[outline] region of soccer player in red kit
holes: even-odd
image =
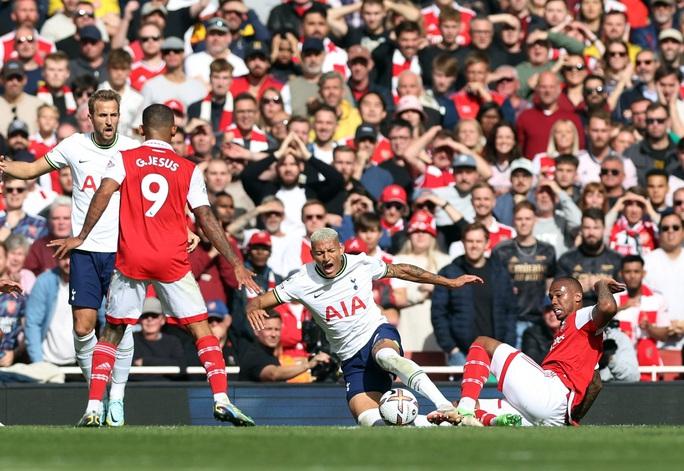
[[[232,250],[211,210],[202,173],[192,162],[175,154],[170,144],[175,131],[173,111],[165,105],[154,104],[144,109],[142,131],[146,139],[141,147],[116,153],[109,163],[100,186],[93,197],[79,236],[57,241],[56,256],[61,257],[82,244],[106,208],[113,194],[118,190],[121,196],[118,250],[108,297],[105,329],[94,351],[88,406],[78,426],[100,426],[101,401],[110,376],[116,349],[127,324],[135,324],[140,316],[148,285],[153,285],[166,314],[174,317],[190,331],[195,338],[199,357],[205,368],[214,398],[214,415],[217,420],[229,421],[236,425],[254,425],[253,421],[230,402],[227,395],[227,381],[223,356],[217,339],[213,336],[207,321],[207,309],[197,284],[191,272],[187,251],[186,205],[190,206],[199,225],[215,247],[233,266],[239,283],[259,293],[259,287],[252,279],[253,274],[244,267]]]
[[[624,285],[611,279],[603,279],[593,286],[598,298],[597,305],[582,308],[582,287],[576,279],[567,277],[554,280],[549,290],[553,311],[562,324],[555,336],[550,350],[540,366],[524,354],[510,346],[492,338],[481,336],[476,338],[468,351],[462,383],[462,396],[457,409],[462,418],[461,425],[483,426],[475,415],[476,402],[491,370],[497,379],[499,389],[511,405],[526,419],[534,425],[547,425],[556,426],[576,424],[579,415],[583,415],[594,398],[592,393],[587,392],[594,379],[594,371],[603,350],[603,329],[618,311],[613,294],[624,290]]]

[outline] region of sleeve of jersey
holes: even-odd
[[[104,173],[103,178],[109,178],[113,179],[120,185],[124,180],[126,176],[125,166],[124,166],[122,154],[118,152],[114,154],[108,163]]]
[[[581,309],[576,312],[575,321],[577,330],[585,329],[586,330],[595,331],[596,327],[593,321],[592,315],[595,305],[593,305]]]
[[[387,264],[383,261],[379,259],[372,257],[366,256],[366,264],[369,268],[373,280],[377,280],[383,278],[387,274],[388,268]]]
[[[44,157],[48,164],[52,167],[56,169],[60,169],[66,167],[68,164],[67,158],[65,156],[61,151],[63,145],[58,145],[45,154]]]
[[[187,200],[191,208],[194,209],[201,206],[209,206],[210,204],[208,198],[206,186],[202,173],[198,167],[195,167],[193,171],[189,188]]]
[[[299,273],[295,273],[276,286],[273,290],[274,295],[279,303],[285,303],[299,300],[298,291],[299,280],[300,278]]]

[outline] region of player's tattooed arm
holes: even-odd
[[[592,381],[588,386],[584,397],[581,403],[576,406],[572,411],[572,421],[579,423],[589,410],[602,389],[602,382],[600,376],[599,371],[595,369]]]
[[[430,284],[444,286],[450,288],[459,288],[470,283],[484,283],[480,277],[472,275],[463,275],[454,279],[450,279],[430,272],[411,264],[401,264],[388,264],[385,278],[397,278],[418,283]]]
[[[239,289],[243,286],[259,294],[262,290],[260,287],[253,279],[254,273],[246,269],[242,262],[235,253],[227,240],[224,232],[213,213],[210,207],[205,205],[197,207],[193,210],[196,220],[211,243],[228,262],[233,266],[238,284]]]
[[[600,328],[608,324],[618,311],[618,307],[613,294],[620,292],[625,290],[625,285],[610,278],[602,279],[595,283],[594,290],[597,296],[597,302],[592,313],[592,317],[597,327]]]
[[[62,258],[67,255],[70,251],[82,245],[107,208],[113,194],[119,189],[120,185],[116,180],[109,178],[103,178],[90,203],[81,232],[77,236],[64,239],[54,240],[50,241],[46,246],[53,247],[57,247],[55,253],[55,257]]]

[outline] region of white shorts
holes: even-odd
[[[522,416],[534,425],[564,426],[574,394],[565,386],[554,372],[543,369],[526,355],[507,344],[502,344],[495,350],[491,364],[491,369],[498,381],[498,388],[504,395],[512,407],[519,411]]]
[[[136,324],[141,313],[148,286],[152,284],[161,303],[163,313],[167,316],[174,318],[181,324],[189,324],[207,319],[207,309],[198,285],[190,271],[184,277],[174,282],[166,283],[155,280],[138,280],[127,277],[117,270],[114,269],[107,299],[106,310],[106,320],[111,324]]]

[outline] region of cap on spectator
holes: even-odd
[[[147,314],[161,315],[163,311],[162,312],[162,307],[161,303],[159,299],[155,297],[148,297],[144,300],[141,317]]]
[[[673,28],[669,28],[662,31],[659,35],[658,40],[661,42],[667,39],[672,39],[680,43],[684,42],[684,39],[681,32]]]
[[[252,44],[247,47],[246,52],[244,57],[245,61],[249,60],[251,58],[256,56],[260,56],[269,61],[270,55],[269,50],[267,44],[262,41],[252,41]]]
[[[358,142],[364,139],[368,139],[374,142],[378,141],[377,140],[377,133],[375,129],[372,125],[368,124],[362,124],[357,127],[354,140]]]
[[[411,95],[405,95],[399,99],[396,109],[395,113],[395,117],[400,116],[403,112],[408,111],[416,111],[420,113],[423,119],[426,119],[426,115],[424,111],[423,107],[418,97]]]
[[[18,119],[14,119],[10,124],[8,128],[7,133],[8,138],[16,134],[24,134],[26,138],[29,136],[29,132],[28,125],[23,121]]]
[[[511,174],[517,170],[523,170],[530,174],[530,175],[534,175],[534,170],[532,162],[526,158],[519,158],[514,160],[511,164],[510,170]]]
[[[455,168],[471,168],[476,169],[477,167],[476,162],[473,156],[465,154],[460,154],[455,156],[453,160],[452,167]]]
[[[224,33],[228,33],[229,29],[227,24],[222,18],[218,17],[213,17],[208,20],[206,24],[206,32],[214,31],[218,31]]]
[[[166,101],[165,100],[164,105],[165,105],[171,109],[174,113],[177,113],[184,117],[185,113],[185,107],[183,103],[179,100],[177,99],[170,99]]]
[[[18,61],[13,60],[5,63],[4,68],[3,66],[2,72],[3,80],[13,76],[21,76],[23,79],[26,75],[24,67],[22,63]]]
[[[403,187],[397,184],[393,184],[386,187],[383,191],[380,197],[380,203],[398,202],[407,205],[407,194]]]
[[[250,247],[257,245],[265,246],[271,248],[272,244],[271,238],[269,233],[265,231],[260,231],[253,234],[250,238],[247,245]]]
[[[361,239],[357,237],[353,237],[349,239],[344,243],[344,252],[347,254],[354,254],[367,253],[368,247],[366,243]]]
[[[655,0],[651,2],[653,6],[659,4],[673,5],[672,6],[676,5],[676,1],[674,0]]]
[[[183,40],[177,37],[171,37],[165,38],[162,44],[161,49],[162,51],[175,50],[179,50],[184,51],[185,46]]]
[[[144,4],[141,9],[141,17],[145,17],[153,13],[157,12],[161,13],[165,17],[168,15],[168,11],[165,6],[161,3],[156,1],[151,1]]]
[[[100,41],[102,40],[102,35],[100,31],[96,26],[92,25],[86,25],[78,31],[79,36],[81,40],[85,40]]]
[[[353,45],[348,49],[347,53],[348,59],[348,63],[350,63],[356,59],[364,59],[369,63],[371,59],[371,55],[369,51],[366,47],[359,45]]]
[[[301,53],[305,53],[310,51],[317,52],[322,52],[324,49],[324,45],[322,40],[318,38],[308,37],[303,41]]]
[[[208,318],[216,318],[222,320],[230,314],[226,305],[223,301],[219,300],[213,300],[208,302],[207,303],[207,312]]]
[[[410,219],[408,226],[408,233],[411,234],[417,232],[424,232],[436,237],[437,235],[436,223],[434,218],[427,210],[417,210]]]

